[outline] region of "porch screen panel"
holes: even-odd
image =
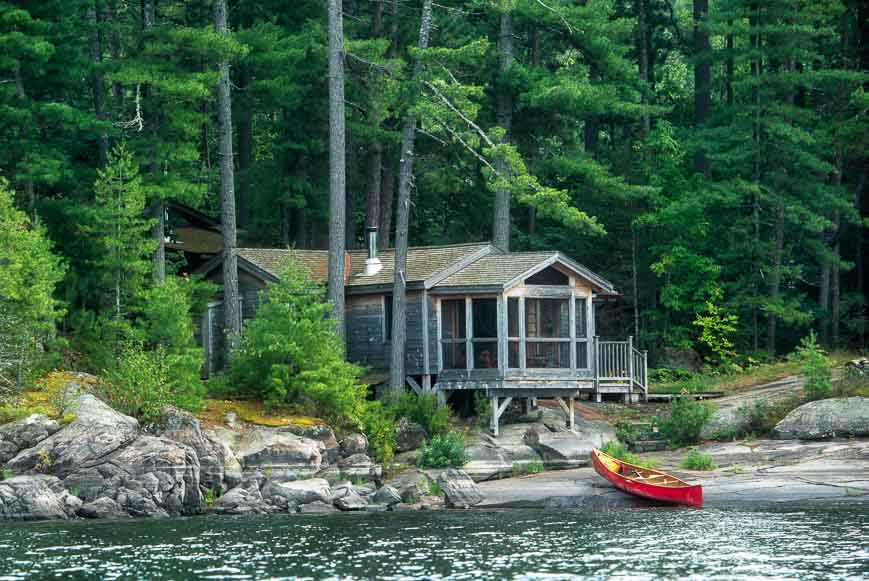
[[[526,368],[570,368],[570,327],[569,304],[568,299],[526,299],[525,306],[526,322]]]
[[[589,329],[588,322],[587,301],[588,299],[584,297],[576,298],[575,312],[576,334],[576,346],[575,344],[577,367],[579,369],[589,369],[588,337]]]
[[[474,298],[472,302],[473,335],[472,339],[474,362],[474,369],[498,368],[498,315],[497,298]]]
[[[508,368],[520,368],[519,357],[519,298],[508,298],[507,305],[508,331]]]
[[[441,301],[441,337],[442,359],[444,369],[465,369],[467,364],[466,357],[466,323],[465,302],[464,299]]]

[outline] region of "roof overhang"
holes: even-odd
[[[578,276],[589,282],[597,293],[601,295],[609,295],[616,296],[619,294],[615,289],[612,283],[560,252],[555,252],[551,257],[539,263],[533,267],[518,275],[503,285],[504,290],[511,288],[519,284],[524,280],[545,269],[557,264],[569,270]]]

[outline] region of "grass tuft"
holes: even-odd
[[[694,448],[681,460],[680,467],[691,470],[702,471],[709,471],[714,470],[717,468],[711,456],[701,453],[698,449]]]

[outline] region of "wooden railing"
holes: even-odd
[[[598,337],[594,337],[593,342],[594,364],[594,376],[596,384],[605,383],[627,383],[631,393],[635,388],[645,396],[648,388],[647,377],[647,352],[635,349],[632,336],[626,341],[600,341]]]

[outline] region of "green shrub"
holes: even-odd
[[[817,343],[815,334],[812,332],[802,339],[793,357],[801,363],[801,372],[804,377],[804,392],[808,401],[812,401],[832,397],[832,365],[825,352]]]
[[[149,351],[136,344],[129,344],[123,348],[120,358],[115,366],[103,372],[103,381],[98,385],[96,390],[99,396],[114,409],[148,423],[159,419],[166,405],[178,405],[174,390],[170,359],[163,347]]]
[[[467,463],[469,458],[465,451],[465,444],[464,437],[459,432],[451,432],[443,435],[436,435],[422,445],[418,452],[417,465],[422,468],[445,468],[449,467],[458,468]]]
[[[512,476],[517,477],[541,473],[546,470],[543,462],[539,460],[535,460],[535,461],[519,463],[513,463],[512,468]]]
[[[450,408],[446,406],[439,408],[437,404],[437,397],[433,394],[424,394],[419,396],[409,391],[399,392],[391,391],[385,396],[384,401],[391,410],[396,418],[405,418],[422,426],[429,436],[448,433],[450,426],[451,413]]]
[[[389,465],[393,461],[396,436],[395,430],[397,422],[394,412],[379,401],[366,402],[362,418],[363,430],[368,439],[370,453],[376,461],[385,465]]]
[[[609,441],[600,450],[613,457],[633,465],[648,468],[653,468],[658,465],[658,461],[654,459],[644,459],[638,455],[630,451],[626,445],[621,442],[615,441]]]
[[[62,304],[55,298],[54,289],[64,276],[64,267],[61,261],[52,251],[52,245],[43,228],[29,219],[26,214],[15,208],[12,191],[5,179],[0,178],[0,397],[10,394],[25,382],[43,371],[44,345],[53,336],[55,323],[62,314]]]
[[[489,400],[482,391],[474,391],[475,422],[480,427],[484,428],[490,425],[492,415],[491,404]]]
[[[255,318],[246,323],[243,336],[233,354],[229,378],[240,394],[260,398],[270,407],[293,407],[303,412],[324,417],[337,426],[357,429],[362,425],[365,408],[366,386],[359,384],[360,368],[345,361],[344,342],[337,333],[330,306],[325,300],[325,290],[313,282],[307,269],[294,259],[289,259],[279,283],[269,286]]]
[[[713,412],[711,405],[703,402],[699,402],[690,397],[684,396],[680,397],[674,397],[669,407],[669,412],[665,418],[659,420],[661,434],[674,445],[685,445],[697,443],[703,426]]]
[[[711,456],[701,453],[698,449],[694,448],[680,461],[680,466],[685,469],[703,471],[709,471],[717,468]]]

